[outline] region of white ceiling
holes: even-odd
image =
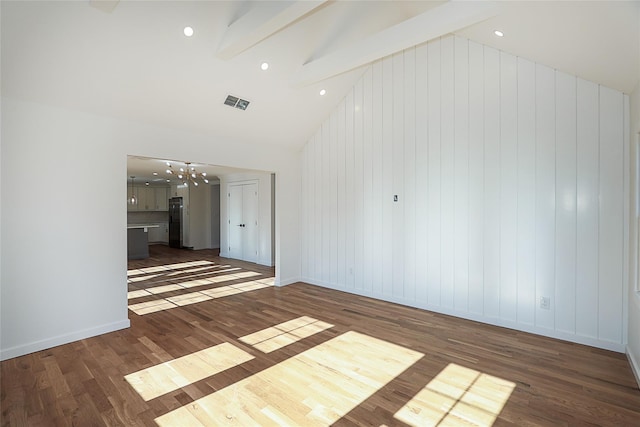
[[[127,161],[127,174],[128,184],[131,184],[131,176],[134,176],[134,184],[141,184],[148,182],[152,185],[159,185],[180,184],[183,180],[179,180],[175,174],[171,175],[166,172],[168,168],[167,162],[171,164],[171,169],[177,172],[181,168],[187,169],[186,161],[182,160],[168,159],[156,159],[138,156],[128,156]],[[247,172],[247,170],[234,168],[197,163],[189,161],[189,167],[193,167],[198,174],[205,173],[211,184],[215,183],[219,176],[237,173]],[[198,182],[203,183],[199,178]],[[170,183],[166,181],[170,179]]]
[[[253,2],[230,1],[120,1],[110,13],[91,6],[88,1],[24,2],[1,1],[2,95],[107,115],[207,133],[234,141],[299,149],[363,73],[363,67],[305,86],[294,84],[303,66],[442,4],[428,1],[329,1],[229,60],[218,59],[216,52],[223,41],[228,26],[256,7]],[[498,2],[499,13],[491,19],[454,31],[459,35],[550,66],[574,75],[629,93],[638,82],[640,71],[640,1],[604,2]],[[252,101],[245,112],[222,104],[228,93]],[[181,30],[188,25],[195,29],[194,37],[186,38]],[[268,72],[259,70],[263,60],[271,63]],[[502,29],[506,37],[493,36],[493,29]],[[322,98],[318,93],[322,87],[328,91]],[[262,8],[273,4],[260,2]]]

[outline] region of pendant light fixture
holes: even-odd
[[[190,183],[197,187],[198,185],[197,179],[200,178],[205,184],[209,183],[206,172],[202,172],[200,173],[196,171],[195,167],[191,166],[191,162],[185,162],[187,168],[180,167],[178,171],[174,171],[170,162],[165,162],[168,167],[166,171],[167,174],[178,176],[176,177],[181,180],[184,185],[189,186]]]
[[[128,198],[127,201],[129,205],[137,205],[138,201],[134,191],[134,180],[135,176],[130,176],[131,180],[131,194]]]

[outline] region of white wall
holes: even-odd
[[[631,198],[630,209],[629,234],[631,241],[630,247],[629,280],[628,290],[629,294],[629,300],[628,337],[627,354],[635,373],[638,384],[640,385],[640,292],[637,291],[639,278],[638,273],[640,268],[639,263],[638,240],[640,213],[637,207],[640,203],[638,199],[638,177],[640,173],[637,169],[638,143],[640,139],[640,82],[630,97],[630,128],[629,141],[631,149],[630,161],[631,167]]]
[[[219,183],[210,186],[211,198],[211,247],[217,249],[221,248],[220,247],[220,185]]]
[[[6,98],[2,99],[1,204],[0,323],[0,358],[4,359],[129,326],[127,313],[126,198],[125,181],[127,154],[159,158],[180,159],[234,167],[274,171],[282,177],[278,188],[276,218],[279,234],[276,238],[276,284],[290,283],[299,277],[298,214],[299,202],[299,166],[297,153],[257,145],[249,146],[221,138],[103,117]],[[65,186],[51,184],[52,179],[70,184]],[[25,168],[38,173],[23,174]]]
[[[208,249],[212,248],[211,239],[211,192],[208,185],[200,185],[198,186],[189,186],[189,203],[187,210],[189,213],[189,236],[188,247],[192,247],[194,250],[203,249]]]
[[[303,279],[310,283],[540,334],[622,351],[625,343],[624,228],[626,193],[624,119],[628,98],[618,92],[460,38],[446,37],[375,62],[307,144],[302,154],[301,245]],[[551,298],[549,310],[540,308],[541,297]]]
[[[229,185],[242,182],[251,181],[257,181],[258,185],[258,255],[258,264],[270,266],[274,266],[274,258],[272,242],[273,237],[272,230],[272,188],[271,181],[273,176],[269,173],[240,173],[220,176],[220,255],[224,257],[229,257],[229,246],[228,242],[229,236],[229,221],[228,203]],[[299,193],[299,184],[296,189]]]

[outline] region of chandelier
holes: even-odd
[[[173,175],[180,179],[185,186],[192,184],[195,186],[198,186],[198,179],[201,179],[205,184],[209,183],[206,172],[197,172],[195,167],[191,166],[191,162],[185,162],[186,167],[180,167],[179,170],[174,170],[170,162],[165,162],[168,167],[166,171],[167,174]]]

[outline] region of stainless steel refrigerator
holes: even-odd
[[[169,199],[169,246],[175,248],[182,248],[183,244],[182,230],[183,212],[183,201],[182,197],[174,197]]]

